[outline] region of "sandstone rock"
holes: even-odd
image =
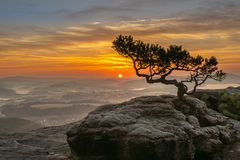
[[[240,147],[239,122],[231,120],[217,112],[207,108],[204,102],[192,97],[187,97],[185,102],[180,101],[174,96],[152,96],[136,98],[120,104],[103,106],[92,112],[80,123],[74,126],[67,134],[67,140],[72,152],[76,159],[85,160],[174,160],[208,159],[217,160],[228,160],[230,156],[232,160],[237,160],[240,156]]]
[[[35,130],[26,132],[9,134],[3,133],[0,134],[0,160],[66,160],[69,158],[70,152],[69,148],[66,141],[66,131],[70,129],[73,125],[74,124],[70,124],[66,125],[53,127],[48,127]]]

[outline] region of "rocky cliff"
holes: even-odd
[[[240,123],[230,119],[217,112],[207,108],[205,103],[195,98],[187,97],[185,102],[180,101],[174,96],[156,96],[154,97],[140,97],[120,104],[103,106],[92,112],[82,121],[76,124],[67,134],[67,140],[75,158],[81,160],[170,160],[198,160],[202,159],[207,160],[238,160],[240,156]]]

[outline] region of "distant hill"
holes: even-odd
[[[31,77],[17,76],[13,76],[15,77],[6,77],[0,78],[0,86],[3,86],[7,88],[11,88],[17,86],[25,86],[34,85],[39,83],[43,81],[45,81],[45,80],[41,78]]]
[[[41,125],[36,123],[29,120],[22,119],[18,118],[14,118],[4,117],[2,118],[0,118],[0,133],[9,133],[22,132],[29,131],[35,129],[41,128],[42,127]]]
[[[235,83],[240,84],[240,76],[238,75],[233,74],[229,73],[227,73],[226,76],[225,81],[224,79],[223,83]]]
[[[16,96],[17,95],[15,91],[14,90],[2,87],[0,87],[0,97],[9,97]]]

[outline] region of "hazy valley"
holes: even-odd
[[[84,117],[98,106],[106,104],[112,104],[122,102],[139,96],[150,95],[176,94],[176,90],[175,87],[161,84],[147,84],[144,79],[87,79],[65,78],[58,79],[56,78],[45,78],[23,77],[8,77],[0,79],[0,114],[1,118],[0,121],[6,121],[7,118],[12,120],[8,122],[11,124],[11,121],[18,121],[17,118],[29,120],[29,123],[36,123],[35,127],[32,125],[8,125],[5,123],[0,123],[2,131],[19,131],[23,130],[34,129],[38,126],[53,126],[65,124],[77,121]],[[212,89],[225,88],[231,86],[235,87],[240,85],[239,76],[235,75],[228,75],[228,78],[224,81],[220,83],[213,82],[210,81],[202,86],[203,89]],[[28,121],[24,121],[24,123],[28,123]]]

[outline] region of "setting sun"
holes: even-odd
[[[118,74],[118,78],[121,78],[119,79],[123,78],[123,74]]]

